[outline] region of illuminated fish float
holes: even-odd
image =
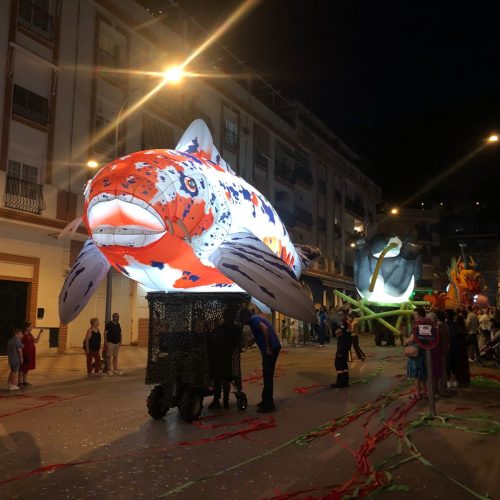
[[[379,303],[399,304],[407,301],[414,289],[416,281],[420,280],[422,265],[420,254],[420,248],[416,244],[406,240],[402,242],[400,238],[394,235],[382,234],[377,234],[367,241],[361,240],[356,243],[354,262],[354,279],[359,294],[370,302]]]
[[[263,195],[236,174],[221,157],[214,145],[209,129],[202,120],[195,120],[185,132],[175,150],[159,149],[138,152],[121,157],[104,166],[86,185],[83,221],[90,235],[66,279],[59,297],[59,312],[62,323],[68,323],[78,315],[102,281],[111,265],[118,271],[152,290],[170,292],[247,292],[257,302],[296,318],[313,322],[315,318],[313,304],[298,280],[300,273],[320,254],[317,248],[292,244],[286,229],[273,207]]]

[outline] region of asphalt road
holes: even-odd
[[[117,377],[47,385],[0,397],[0,498],[52,499],[61,498],[205,498],[210,499],[317,498],[331,493],[330,499],[358,489],[360,497],[376,490],[378,485],[393,486],[380,493],[383,498],[475,498],[471,491],[494,498],[500,494],[499,434],[479,434],[451,428],[417,427],[411,435],[412,452],[402,435],[409,430],[408,422],[418,420],[426,410],[426,401],[414,403],[408,399],[404,362],[400,348],[364,347],[369,356],[366,362],[351,362],[351,377],[354,382],[349,389],[333,390],[328,386],[334,380],[332,365],[334,346],[323,348],[312,346],[298,349],[286,348],[280,356],[275,384],[275,397],[279,411],[269,415],[256,414],[254,405],[260,400],[259,355],[254,351],[244,353],[242,364],[250,405],[246,411],[238,412],[233,397],[230,410],[213,412],[204,409],[202,420],[195,425],[179,421],[177,410],[171,410],[163,421],[152,421],[146,412],[145,401],[149,391],[142,370]],[[471,388],[438,403],[438,412],[463,416],[466,420],[450,422],[476,431],[483,425],[492,430],[491,420],[500,420],[499,390]],[[488,420],[468,419],[486,412],[491,415]],[[386,473],[396,462],[411,459]],[[423,456],[431,465],[418,460]]]

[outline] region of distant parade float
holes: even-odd
[[[318,248],[302,245],[293,245],[286,229],[275,210],[264,196],[234,172],[215,148],[208,126],[201,120],[195,120],[185,132],[175,150],[159,149],[136,152],[116,159],[104,166],[87,184],[84,191],[85,207],[82,219],[74,221],[73,230],[83,221],[90,235],[67,277],[59,297],[59,315],[63,323],[69,323],[81,312],[111,267],[153,291],[174,292],[247,292],[262,309],[270,308],[304,321],[315,321],[314,304],[297,279],[319,254]]]
[[[484,281],[479,262],[476,262],[472,256],[466,257],[465,254],[457,259],[453,258],[447,272],[447,277],[449,281],[446,292],[434,291],[432,295],[425,295],[424,299],[434,306],[444,310],[450,309],[454,309],[458,307],[463,308],[474,305],[481,306],[488,306],[488,298],[480,293],[484,288]]]
[[[355,311],[361,313],[360,321],[377,321],[391,332],[399,336],[402,319],[411,317],[414,307],[425,303],[412,301],[410,297],[414,290],[415,284],[421,275],[422,265],[419,248],[417,244],[408,240],[402,241],[398,236],[385,234],[376,234],[367,241],[361,240],[356,243],[354,259],[354,279],[356,287],[362,299],[358,301],[338,291],[334,291],[338,296],[356,307]],[[391,324],[384,318],[397,317],[396,324]],[[375,313],[373,306],[384,311]]]

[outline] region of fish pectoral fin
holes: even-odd
[[[255,305],[262,313],[270,315],[271,313],[272,315],[272,310],[265,304],[254,297],[251,297],[251,303]]]
[[[237,233],[228,236],[215,252],[211,255],[210,260],[220,272],[229,278],[249,294],[272,309],[276,310],[294,318],[306,321],[315,321],[315,314],[313,302],[293,273],[292,269],[272,252],[267,246],[251,233]]]
[[[68,323],[78,316],[78,315],[88,302],[109,270],[110,264],[99,250],[91,238],[88,238],[73,265],[64,283],[59,296],[59,315],[62,323]]]

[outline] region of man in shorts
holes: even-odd
[[[10,369],[7,385],[9,391],[19,390],[19,386],[15,383],[18,381],[18,375],[20,367],[23,363],[23,355],[22,350],[23,346],[21,341],[23,334],[21,329],[14,329],[12,336],[7,343],[7,349],[8,361]]]
[[[113,313],[112,320],[106,323],[104,335],[104,345],[106,353],[107,365],[107,372],[109,376],[118,375],[122,374],[118,369],[118,352],[122,340],[121,327],[119,321],[119,313]],[[111,360],[112,362],[112,368],[111,368]]]

